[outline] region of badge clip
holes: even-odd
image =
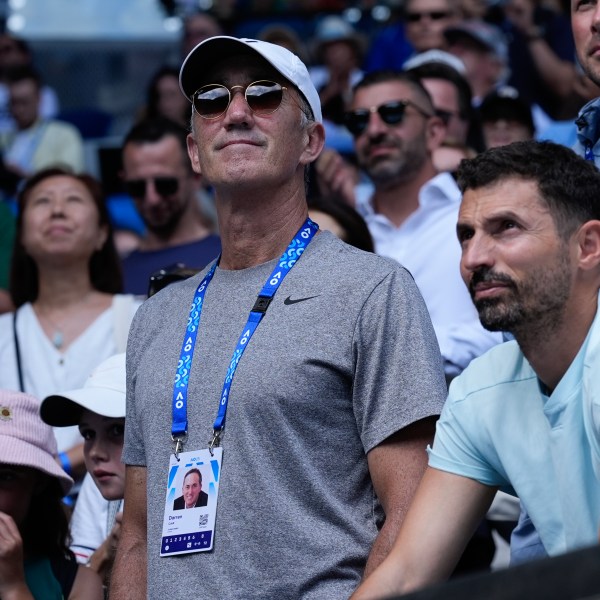
[[[187,438],[187,434],[186,433],[176,436],[172,435],[172,440],[175,444],[174,455],[177,461],[181,460],[177,455],[183,451],[183,445]]]
[[[222,429],[218,430],[214,428],[212,438],[209,444],[209,451],[212,457],[214,455],[213,451],[215,447],[219,447],[220,445],[220,440]]]

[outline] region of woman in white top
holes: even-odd
[[[99,183],[89,175],[77,175],[60,168],[50,168],[39,172],[27,180],[19,195],[19,210],[15,243],[12,260],[10,291],[17,313],[0,315],[0,388],[25,391],[41,399],[60,390],[80,388],[92,370],[106,358],[124,350],[130,322],[139,303],[130,296],[117,295],[122,288],[120,262],[113,240],[109,218]],[[85,472],[81,439],[76,428],[55,429],[62,466],[77,478]]]

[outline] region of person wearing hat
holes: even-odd
[[[73,481],[59,465],[57,458],[57,447],[52,429],[41,421],[38,413],[39,401],[31,395],[0,389],[0,597],[7,600],[11,598],[42,600],[83,599],[98,600],[103,598],[101,582],[95,573],[78,565],[67,546],[68,520],[61,500],[71,488]]]
[[[124,516],[111,587],[112,600],[179,597],[190,592],[205,598],[348,598],[363,576],[383,559],[426,462],[425,448],[446,395],[443,369],[429,315],[412,277],[398,264],[350,246],[308,219],[304,170],[319,156],[324,140],[320,99],[303,62],[283,47],[252,39],[214,37],[197,46],[184,61],[180,75],[181,89],[193,104],[192,132],[187,139],[191,163],[214,187],[222,247],[220,259],[191,278],[163,290],[145,301],[130,333],[127,355],[127,414],[123,460],[127,466]],[[206,507],[174,512],[172,502],[188,463],[198,463],[209,499]],[[189,523],[189,540],[169,536],[170,523]],[[197,528],[213,519],[205,539]]]
[[[502,86],[484,98],[480,106],[479,111],[485,143],[487,149],[505,145],[518,141],[530,140],[534,138],[535,130],[531,108],[519,95],[517,90],[509,86]]]
[[[347,131],[343,126],[343,118],[352,94],[352,88],[363,76],[361,65],[367,44],[365,38],[347,21],[342,16],[330,15],[317,22],[312,42],[314,57],[316,64],[310,67],[309,74],[319,94],[326,133],[326,147],[335,149],[346,154],[352,152],[352,140]]]
[[[109,578],[119,534],[125,483],[125,467],[121,460],[125,418],[125,353],[112,356],[99,365],[87,379],[83,388],[64,392],[46,397],[40,405],[40,415],[44,422],[55,427],[78,426],[84,441],[84,458],[87,471],[71,521],[72,549],[78,561],[86,564],[98,573],[107,585]]]
[[[474,104],[478,105],[482,98],[507,79],[509,74],[508,63],[508,44],[503,32],[497,27],[482,20],[473,19],[465,21],[447,28],[444,32],[448,47],[448,51],[462,60],[466,68],[466,76],[472,88]]]

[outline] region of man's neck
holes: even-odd
[[[572,363],[582,346],[595,318],[597,309],[597,290],[590,290],[589,294],[578,302],[570,304],[577,307],[574,311],[567,309],[563,318],[553,330],[548,327],[540,328],[533,332],[514,332],[515,337],[522,351],[539,378],[550,391],[554,390]]]
[[[260,198],[227,199],[222,201],[217,195],[217,208],[222,250],[220,268],[231,270],[238,270],[262,264],[280,256],[304,222],[308,214],[304,191],[297,190],[290,196],[279,196],[265,191],[260,194]]]
[[[389,219],[396,227],[400,227],[409,216],[419,208],[419,194],[422,187],[438,173],[431,162],[427,162],[417,175],[409,180],[396,182],[387,186],[376,186],[375,193],[373,197],[373,204],[376,212],[383,215]]]

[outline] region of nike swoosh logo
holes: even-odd
[[[291,299],[291,296],[289,296],[284,300],[284,304],[287,305],[291,305],[300,302],[312,299],[317,297],[320,295],[315,295],[317,296],[313,296],[304,298],[295,299]]]

